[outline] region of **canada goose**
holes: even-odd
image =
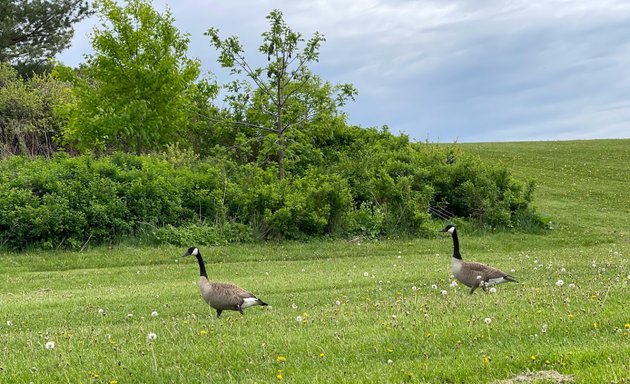
[[[485,291],[487,286],[508,282],[518,282],[514,277],[488,265],[475,262],[464,262],[459,251],[459,241],[455,225],[449,224],[441,231],[451,233],[453,241],[453,254],[451,271],[454,276],[463,284],[471,288],[470,295],[480,286]]]
[[[200,274],[199,287],[201,296],[210,306],[216,310],[218,319],[220,318],[223,310],[231,310],[238,311],[243,315],[243,309],[256,305],[267,306],[268,304],[259,299],[254,295],[233,284],[210,282],[207,275],[204,262],[198,247],[190,247],[181,257],[192,256],[196,256],[200,270]]]

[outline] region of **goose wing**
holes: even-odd
[[[229,309],[236,308],[243,303],[246,298],[256,298],[253,294],[233,284],[227,283],[212,283],[212,305],[221,308]]]
[[[490,279],[500,278],[510,276],[500,270],[482,263],[472,262],[467,262],[466,264],[471,273],[482,277],[483,281],[487,281]]]

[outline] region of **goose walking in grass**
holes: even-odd
[[[460,254],[458,237],[456,229],[454,225],[449,224],[441,231],[450,233],[453,241],[453,254],[451,271],[455,278],[465,285],[471,288],[470,295],[480,286],[486,292],[486,287],[507,282],[518,282],[514,277],[488,265],[475,262],[464,262]]]
[[[218,283],[209,281],[202,255],[197,247],[190,247],[182,257],[191,256],[196,256],[200,270],[200,274],[199,287],[201,296],[210,306],[216,310],[218,319],[221,317],[222,311],[227,310],[239,311],[242,315],[244,309],[255,305],[267,306],[268,304],[259,299],[251,293],[235,285],[228,283]]]

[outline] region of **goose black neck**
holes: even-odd
[[[200,276],[205,277],[207,278],[208,276],[205,268],[205,264],[200,253],[197,253],[196,257],[199,265],[200,271]]]
[[[453,244],[453,257],[460,260],[462,259],[459,248],[459,243],[458,236],[456,230],[454,230],[452,234]]]

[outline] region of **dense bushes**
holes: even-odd
[[[472,218],[483,225],[498,227],[515,227],[540,223],[530,206],[534,186],[515,181],[505,169],[490,167],[452,147],[410,143],[405,137],[394,136],[385,131],[351,128],[342,135],[333,135],[321,162],[327,167],[311,167],[279,179],[273,165],[267,169],[218,157],[199,158],[191,152],[172,149],[170,154],[137,156],[119,153],[106,157],[56,155],[53,159],[13,157],[0,161],[0,242],[6,248],[21,248],[34,244],[50,247],[80,247],[86,242],[114,241],[125,236],[144,234],[156,241],[183,245],[271,239],[302,239],[314,236],[361,236],[369,238],[423,233],[430,222],[429,207],[441,207],[460,217]]]

